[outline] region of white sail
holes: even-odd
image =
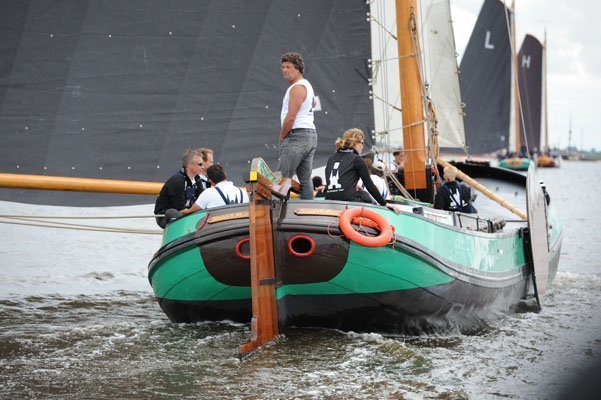
[[[462,103],[461,99],[455,43],[449,4],[449,0],[422,0],[423,38],[424,45],[426,77],[429,83],[429,95],[434,105],[438,121],[438,141],[440,147],[465,148],[466,143]]]
[[[372,95],[373,100],[376,147],[387,150],[402,147],[403,141],[399,71],[396,19],[395,2],[388,0],[373,0],[370,4],[371,45]]]

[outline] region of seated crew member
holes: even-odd
[[[227,178],[222,166],[216,163],[207,169],[207,176],[212,186],[201,193],[195,204],[202,209],[213,208],[231,204],[248,203],[249,199],[247,192],[243,189],[236,186],[231,181],[227,181]]]
[[[386,181],[383,176],[384,176],[382,169],[380,169],[384,166],[380,166],[381,162],[375,162],[370,158],[365,158],[365,162],[368,168],[369,173],[372,180],[382,197],[386,199],[388,195],[388,190]],[[362,180],[360,179],[358,183],[359,190],[367,190]],[[375,202],[375,199],[370,195],[371,200]]]
[[[325,191],[326,187],[323,183],[323,181],[321,177],[316,175],[312,177],[312,181],[314,189],[314,197],[321,197],[321,198],[325,197]]]
[[[200,172],[199,174],[203,190],[211,186],[207,176],[206,172],[209,167],[213,165],[214,159],[213,154],[213,150],[206,148],[200,148],[196,150],[201,154],[203,166],[200,168]]]
[[[401,185],[405,185],[404,168],[405,154],[403,149],[399,148],[392,153],[394,158],[389,165],[389,168]],[[388,183],[390,194],[395,195],[402,195],[402,193],[398,187],[397,187],[391,178]]]
[[[359,179],[362,179],[368,191],[378,204],[385,206],[398,213],[400,212],[395,206],[386,202],[371,179],[364,159],[360,155],[363,149],[364,141],[364,134],[360,129],[352,128],[345,132],[342,138],[337,139],[336,144],[336,153],[329,158],[327,163],[325,172],[326,176],[326,192],[325,199],[330,200],[355,201],[362,201],[357,186]]]
[[[166,214],[170,214],[168,219],[179,217],[199,210],[198,206],[195,206],[195,201],[203,190],[200,180],[199,174],[203,165],[201,153],[197,150],[187,149],[182,156],[182,167],[180,171],[169,178],[163,186],[156,200],[154,212],[155,215]],[[156,217],[157,223],[163,230],[168,222],[165,217]]]
[[[463,184],[456,182],[456,178],[457,172],[455,168],[451,167],[445,167],[443,172],[445,183],[437,189],[435,199],[434,208],[450,211],[457,211],[465,213],[477,213],[477,211],[471,203],[471,192],[470,188]]]
[[[393,159],[390,163],[389,166],[390,170],[394,173],[396,173],[403,170],[404,168],[404,163],[405,157],[404,152],[402,148],[400,148],[394,151],[393,152]]]

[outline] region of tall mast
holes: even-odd
[[[571,114],[570,112],[569,119],[569,123],[568,148],[568,155],[571,151],[571,147],[572,133],[572,119]]]
[[[519,103],[518,72],[517,50],[516,45],[516,33],[515,18],[516,14],[515,9],[515,0],[513,0],[511,10],[512,8],[512,14],[510,20],[512,46],[513,72],[514,107],[515,113],[515,120],[516,150],[515,148],[516,154],[519,154],[521,145],[520,142],[520,121],[521,119]]]
[[[407,189],[427,189],[426,166],[426,147],[424,131],[425,118],[423,109],[422,84],[417,57],[421,57],[414,45],[418,40],[417,35],[417,0],[396,0],[397,31],[402,110],[403,134],[403,142],[407,157],[404,166],[405,185]]]
[[[545,152],[548,152],[550,150],[548,134],[548,115],[547,92],[547,41],[546,28],[544,32],[543,57],[543,90],[544,96],[543,101],[544,113],[545,135]]]

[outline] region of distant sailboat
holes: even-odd
[[[509,147],[510,115],[512,74],[511,69],[511,59],[512,55],[509,34],[506,21],[506,12],[512,20],[512,12],[499,0],[486,0],[483,5],[463,56],[460,66],[460,79],[462,99],[465,104],[465,118],[467,149],[470,155],[483,154],[493,154]]]
[[[528,146],[534,153],[538,153],[541,149],[541,134],[543,82],[542,78],[543,54],[544,48],[542,43],[532,35],[527,34],[521,46],[518,56],[518,79],[522,113],[519,118],[520,128],[520,132],[522,132]]]
[[[515,7],[515,3],[512,4],[512,17],[507,14],[506,18],[510,32],[510,36],[512,44],[512,57],[511,69],[512,73],[511,86],[511,110],[509,140],[509,157],[499,160],[499,166],[507,169],[524,171],[528,170],[531,162],[528,156],[528,147],[522,138],[522,129],[521,94],[519,87],[519,72],[517,54],[515,51],[516,47]]]
[[[561,158],[556,155],[555,157],[551,155],[548,133],[548,104],[547,75],[547,46],[546,31],[545,34],[544,43],[542,49],[542,73],[543,81],[542,90],[543,94],[542,96],[543,100],[542,103],[543,115],[542,122],[544,126],[542,130],[544,133],[544,145],[542,149],[542,153],[537,157],[537,165],[540,167],[559,167]]]

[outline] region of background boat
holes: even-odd
[[[469,154],[493,154],[510,147],[510,111],[512,103],[511,89],[512,83],[511,61],[512,57],[512,50],[508,28],[506,14],[513,19],[513,14],[500,0],[486,0],[484,2],[461,61],[460,70],[461,93],[465,108],[466,141]]]

